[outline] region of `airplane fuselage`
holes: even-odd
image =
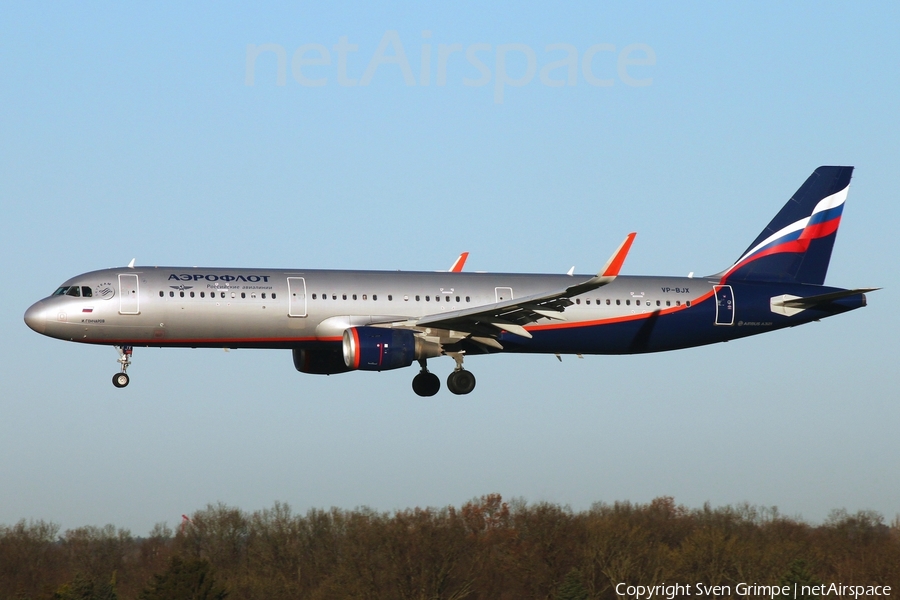
[[[410,322],[427,315],[486,305],[564,287],[587,276],[481,273],[141,267],[92,271],[66,281],[59,289],[78,287],[79,296],[64,293],[48,297],[33,306],[25,317],[31,327],[47,336],[77,342],[125,346],[263,348],[291,349],[322,342],[340,342],[347,327]],[[734,283],[727,285],[705,278],[619,276],[610,284],[573,298],[560,320],[548,318],[526,327],[532,338],[503,333],[497,351],[572,354],[626,354],[662,351],[720,342],[812,321],[865,305],[863,293],[792,314],[772,308],[772,299],[786,295],[799,297],[841,290],[837,288],[785,283]],[[434,336],[449,343],[452,332],[435,331]]]

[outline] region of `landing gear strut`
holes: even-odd
[[[456,362],[456,367],[454,371],[449,374],[447,381],[447,386],[450,391],[457,395],[464,395],[470,393],[474,388],[476,384],[476,380],[473,374],[463,368],[463,363],[464,355],[461,353],[452,353],[451,355]]]
[[[121,372],[115,374],[112,379],[113,385],[118,388],[122,388],[128,385],[130,379],[126,372],[127,368],[131,365],[131,357],[133,353],[133,346],[115,346],[116,349],[120,355],[118,361],[121,366]]]
[[[421,370],[414,378],[412,384],[413,389],[416,394],[423,397],[429,397],[434,395],[440,390],[440,380],[436,375],[428,371],[425,359],[420,359]]]

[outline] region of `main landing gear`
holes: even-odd
[[[456,369],[447,377],[447,387],[453,394],[460,395],[468,394],[474,389],[476,382],[474,375],[463,368],[463,355],[459,353],[450,354],[456,362]],[[428,371],[425,359],[420,359],[421,371],[413,378],[412,387],[417,396],[428,397],[435,395],[440,389],[440,380],[436,375]]]
[[[420,359],[421,370],[414,378],[412,382],[413,389],[416,394],[423,397],[429,397],[434,395],[440,390],[440,380],[436,375],[428,371],[425,359]]]
[[[456,366],[453,372],[450,373],[447,380],[447,386],[450,391],[457,395],[464,395],[470,393],[474,388],[476,384],[476,379],[472,373],[464,369],[463,364],[464,354],[460,352],[449,354],[456,362]]]
[[[130,379],[126,372],[127,368],[131,365],[131,357],[133,353],[133,346],[115,346],[120,356],[118,360],[121,366],[121,372],[115,374],[112,379],[113,385],[118,388],[125,388],[129,383]]]

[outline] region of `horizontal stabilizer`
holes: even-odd
[[[801,297],[789,299],[783,302],[783,305],[798,308],[808,308],[837,300],[843,298],[853,296],[878,290],[879,288],[858,288],[860,289],[849,290],[806,297]]]
[[[858,288],[860,289],[847,290],[805,297],[801,297],[790,295],[785,295],[774,297],[770,299],[770,309],[774,312],[788,316],[791,316],[809,308],[826,305],[840,299],[856,296],[881,289],[882,288]]]

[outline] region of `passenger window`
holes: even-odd
[[[191,291],[190,293],[190,297],[193,298],[195,297],[195,292]]]
[[[251,299],[255,299],[256,298],[256,294],[255,292],[251,292]],[[325,297],[326,296],[323,296],[323,300]]]
[[[671,306],[671,301],[669,300],[666,301],[666,305],[667,307]]]
[[[266,298],[266,293],[261,293],[261,298],[264,299]]]
[[[626,305],[630,305],[630,299],[626,299]]]
[[[420,297],[421,296],[417,295],[416,294],[415,299],[417,302],[420,301]]]
[[[200,291],[202,292],[200,292],[200,297],[203,298],[205,298],[205,292]]]
[[[606,299],[606,304],[609,305],[611,304],[611,300],[610,299]]]
[[[658,300],[657,299],[656,304],[657,306],[661,306],[661,302]]]
[[[314,301],[317,297],[315,293],[312,294],[312,298]]]
[[[347,300],[347,295],[345,294],[343,294],[342,297],[343,300]]]
[[[367,300],[367,295],[363,294],[365,295],[362,295],[362,300]]]
[[[335,294],[333,294],[332,297],[333,300],[336,300],[337,299],[337,295]]]
[[[616,305],[621,305],[621,301],[620,299],[616,299]]]
[[[220,293],[220,297],[224,299],[226,294],[225,293],[224,291]]]
[[[576,304],[580,305],[581,303],[581,299],[579,298],[576,299]]]
[[[680,306],[681,305],[681,301],[679,300],[676,301],[676,306]]]
[[[357,296],[358,295],[354,294],[353,293],[352,298],[354,301],[357,300]]]
[[[373,301],[377,301],[377,295],[373,294],[372,299]]]
[[[586,299],[586,305],[590,305],[591,301],[590,299]]]
[[[450,302],[450,296],[446,296],[445,299],[446,302]]]
[[[169,294],[170,297],[174,297],[174,291],[170,291]]]
[[[460,297],[458,296],[456,296],[455,300],[458,304],[460,301]]]
[[[160,291],[159,294],[160,297],[164,297],[164,292],[162,291]]]
[[[276,293],[273,292],[271,295],[272,300],[273,299],[276,299]]]
[[[392,299],[393,299],[391,294],[389,294],[388,297],[388,301],[392,301]]]
[[[180,291],[179,293],[180,297],[184,298],[183,297],[185,296],[184,291]]]
[[[428,295],[425,296],[425,300],[426,302],[430,301],[430,296]]]
[[[241,292],[241,297],[242,299],[246,298],[246,294],[245,292]]]
[[[687,303],[685,303],[687,307],[690,307],[691,305],[691,301],[689,300],[687,301],[685,302]]]

